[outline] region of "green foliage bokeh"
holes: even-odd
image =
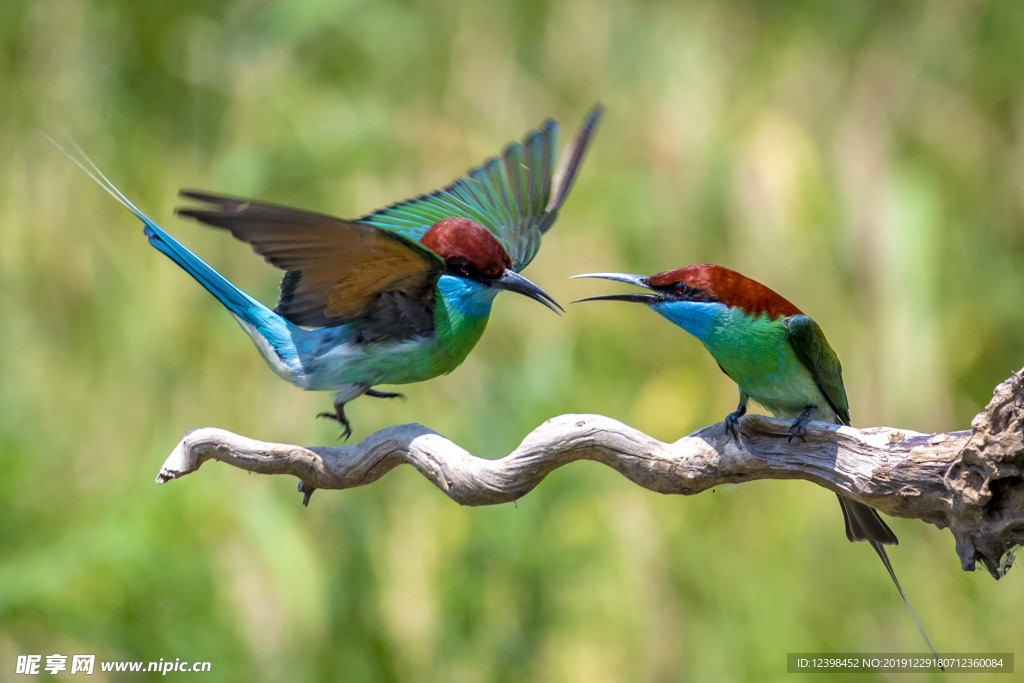
[[[298,391],[273,376],[216,301],[144,241],[139,224],[36,133],[68,130],[133,201],[231,279],[266,302],[274,301],[278,274],[238,242],[172,216],[180,186],[254,197],[350,217],[443,184],[552,115],[567,138],[596,99],[608,109],[578,183],[527,275],[562,302],[613,290],[605,283],[566,280],[572,273],[608,270],[649,273],[698,262],[725,264],[770,285],[819,321],[843,361],[854,423],[930,431],[966,428],[999,382],[1024,363],[1024,12],[1016,0],[910,2],[645,2],[520,0],[503,2],[89,2],[17,0],[0,5],[0,330],[0,680],[12,678],[17,654],[94,653],[101,659],[212,661],[216,680],[479,681],[782,680],[788,652],[922,652],[924,646],[880,564],[867,547],[847,544],[833,495],[801,482],[761,482],[682,499],[643,491],[601,466],[584,462],[558,471],[516,506],[460,508],[407,467],[364,489],[318,493],[304,510],[291,479],[251,476],[219,464],[161,488],[151,483],[163,459],[187,428],[217,426],[269,441],[335,444],[336,426],[312,419],[331,396]],[[349,408],[358,439],[393,423],[423,422],[482,457],[503,456],[546,417],[569,412],[609,414],[666,441],[718,420],[735,406],[735,389],[696,342],[642,308],[610,303],[572,306],[561,320],[526,298],[504,295],[477,350],[453,375],[401,389],[407,401],[358,400]],[[1021,567],[1001,581],[960,571],[949,532],[894,519],[901,545],[890,553],[912,601],[940,652],[1007,652],[1020,644]]]

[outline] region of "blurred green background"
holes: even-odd
[[[564,303],[612,288],[566,276],[599,269],[649,273],[698,262],[719,262],[767,283],[819,321],[842,359],[855,423],[928,431],[967,428],[999,382],[1024,363],[1024,8],[1018,0],[909,2],[645,2],[513,0],[480,3],[322,0],[157,3],[17,0],[0,4],[0,317],[4,342],[0,370],[0,680],[12,678],[17,654],[94,653],[101,659],[212,661],[215,680],[480,681],[783,680],[788,651],[921,652],[925,646],[871,549],[847,544],[833,494],[801,482],[758,482],[685,499],[647,493],[596,463],[561,469],[516,505],[462,509],[407,467],[364,489],[318,493],[304,510],[292,479],[252,476],[217,463],[161,488],[152,482],[162,461],[187,429],[215,425],[269,441],[336,444],[337,428],[312,416],[330,405],[330,394],[303,393],[275,378],[216,300],[145,243],[138,223],[36,133],[67,128],[126,195],[230,278],[267,303],[275,301],[279,274],[226,235],[173,218],[180,186],[250,196],[350,217],[445,183],[552,115],[568,138],[593,100],[605,102],[607,113],[573,193],[527,275]],[[573,306],[561,320],[526,298],[505,295],[475,353],[452,375],[403,389],[409,400],[354,402],[355,440],[393,423],[422,422],[483,457],[501,457],[544,419],[566,412],[605,413],[667,441],[721,419],[735,406],[735,389],[696,342],[649,311],[618,304]],[[997,583],[985,572],[963,573],[949,532],[898,518],[893,563],[937,648],[944,652],[1010,652],[1023,641],[1024,566]]]

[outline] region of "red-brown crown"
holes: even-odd
[[[467,264],[484,276],[491,278],[500,277],[512,264],[508,253],[492,233],[474,221],[464,218],[449,217],[435,223],[421,238],[420,242],[443,258],[448,266],[457,266]]]
[[[779,317],[803,314],[796,306],[769,288],[733,270],[720,266],[708,264],[699,264],[664,272],[652,276],[647,280],[652,288],[663,290],[678,290],[688,298],[696,300],[712,300],[741,309],[749,315],[767,314],[773,320]],[[683,287],[690,288],[693,292],[683,292]]]

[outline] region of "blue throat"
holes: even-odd
[[[707,342],[713,331],[716,318],[726,310],[727,306],[719,302],[664,301],[651,304],[651,309],[658,313],[674,324],[682,328],[702,342]]]
[[[441,296],[448,304],[462,315],[473,318],[484,318],[489,316],[494,298],[500,290],[475,281],[444,274],[438,279],[437,286]]]

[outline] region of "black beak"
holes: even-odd
[[[585,278],[605,279],[627,283],[646,288],[650,288],[647,276],[621,273],[589,273],[571,276],[570,279]],[[621,301],[645,304],[649,305],[660,300],[660,296],[653,294],[611,294],[584,298],[571,302],[576,303],[587,301],[603,300],[608,301]]]
[[[487,281],[491,286],[501,289],[521,294],[541,303],[559,315],[565,311],[553,298],[532,282],[511,269],[506,269],[498,279]]]

